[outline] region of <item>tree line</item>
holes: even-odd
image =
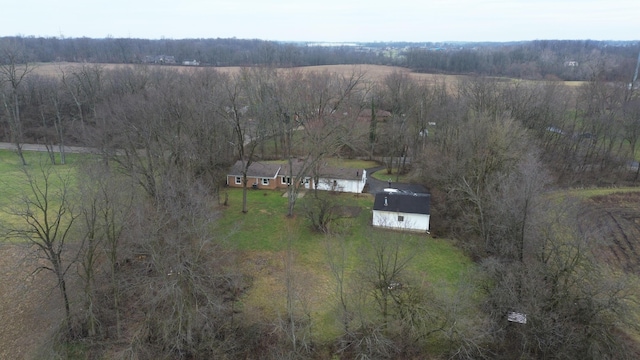
[[[141,358],[241,358],[245,357],[288,358],[321,357],[329,352],[347,358],[422,357],[437,347],[444,358],[511,358],[514,353],[523,358],[633,358],[633,349],[619,331],[638,327],[631,321],[634,301],[630,277],[602,266],[593,250],[604,240],[598,230],[580,225],[580,207],[573,201],[549,201],[549,190],[568,185],[597,185],[635,183],[639,172],[635,156],[640,105],[635,88],[625,81],[609,82],[597,76],[579,87],[568,87],[557,81],[508,81],[486,77],[468,77],[456,83],[422,83],[399,71],[375,82],[356,70],[348,74],[313,73],[264,67],[244,68],[232,74],[205,67],[183,72],[167,67],[130,66],[111,70],[94,63],[62,70],[55,76],[36,76],[21,52],[8,52],[0,69],[2,139],[16,144],[30,187],[8,212],[21,220],[5,225],[5,235],[32,244],[48,270],[53,273],[65,306],[64,339],[92,341],[98,354],[107,343],[115,356]],[[295,256],[289,247],[285,254],[286,314],[276,323],[265,323],[242,312],[240,297],[251,287],[251,279],[241,270],[238,254],[225,241],[225,234],[212,233],[226,171],[235,160],[244,161],[245,176],[253,161],[284,158],[290,165],[292,179],[302,174],[320,175],[322,160],[333,157],[383,158],[390,172],[396,169],[432,190],[433,234],[452,238],[476,261],[477,271],[443,297],[418,284],[407,266],[412,259],[401,251],[401,240],[393,242],[373,233],[358,270],[351,273],[343,251],[348,233],[319,221],[313,224],[328,237],[327,261],[335,289],[336,320],[341,328],[329,345],[313,342],[311,310],[294,270]],[[79,165],[76,183],[64,177],[54,182],[53,165],[64,161],[64,144],[93,148],[92,160]],[[33,142],[48,146],[50,165],[33,166],[20,154],[21,144]],[[288,205],[282,216],[296,213],[299,183],[288,189]],[[305,211],[333,207],[317,194],[305,202]],[[527,326],[507,320],[510,313],[527,315]],[[70,292],[68,283],[72,269],[81,290]]]
[[[487,75],[526,79],[557,79],[573,81],[580,80],[590,80],[596,75],[602,80],[631,82],[639,49],[637,42],[623,42],[539,40],[529,42],[496,44],[481,46],[461,47],[456,51],[430,51],[419,48],[411,48],[406,53],[406,66],[418,72]]]
[[[531,79],[589,80],[597,74],[602,80],[615,81],[630,81],[633,75],[639,49],[637,41],[544,40],[503,43],[360,43],[353,46],[310,46],[306,43],[293,43],[248,39],[158,39],[104,38],[20,37],[0,37],[0,44],[22,48],[28,62],[78,62],[132,64],[152,62],[155,56],[170,56],[173,64],[196,60],[203,66],[264,66],[287,67],[345,64],[369,64],[403,66],[419,72],[484,75]],[[395,55],[390,55],[387,49],[392,49]]]

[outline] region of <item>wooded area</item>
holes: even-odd
[[[422,83],[399,71],[375,81],[355,68],[349,73],[308,72],[265,66],[246,67],[231,73],[204,66],[187,72],[175,67],[138,64],[111,69],[97,63],[85,63],[48,76],[34,74],[33,54],[47,50],[52,42],[69,49],[84,43],[87,48],[70,50],[75,60],[130,59],[143,52],[141,44],[168,46],[194,46],[194,42],[105,39],[44,39],[38,49],[30,38],[0,42],[0,140],[15,144],[29,187],[6,211],[11,221],[3,221],[3,236],[35,245],[43,269],[53,272],[66,310],[60,344],[85,344],[87,357],[111,356],[142,359],[245,358],[345,358],[570,359],[635,358],[637,354],[637,273],[600,261],[597,251],[606,239],[598,229],[581,223],[580,203],[553,192],[567,187],[635,186],[639,178],[640,97],[632,76],[638,47],[601,48],[599,43],[531,43],[478,60],[482,52],[452,51],[446,66],[421,61],[422,51],[409,51],[406,60],[411,67],[426,70],[450,71],[499,75],[521,74],[515,79],[471,75],[455,83]],[[257,160],[297,161],[299,175],[319,176],[322,162],[335,158],[380,159],[432,192],[432,236],[448,238],[473,259],[475,270],[440,294],[432,284],[418,282],[409,265],[415,255],[402,250],[402,240],[372,230],[355,266],[348,264],[344,249],[350,229],[310,219],[328,241],[326,264],[334,290],[332,321],[340,325],[323,343],[316,338],[312,302],[296,272],[292,237],[283,256],[286,305],[276,320],[243,311],[243,299],[255,281],[239,264],[242,253],[226,243],[227,234],[212,231],[223,210],[225,173],[236,160],[244,161],[244,194],[242,210],[248,218],[246,170]],[[296,182],[287,189],[287,205],[281,216],[310,216],[333,208],[331,198],[310,190],[301,211],[297,205],[301,186]],[[582,53],[593,66],[579,65],[584,85],[568,87],[557,78],[573,78],[565,67],[525,70],[547,55],[557,64],[566,54]],[[92,152],[68,176],[53,181],[56,165],[65,164],[64,145],[88,147]],[[262,57],[300,48],[264,42],[226,41],[230,44],[250,44],[250,56]],[[29,142],[47,146],[48,164],[30,164],[20,149]],[[512,313],[526,314],[527,326],[507,320]],[[246,60],[253,65],[283,65],[279,62]],[[70,296],[67,284],[71,276],[78,290]],[[69,348],[61,346],[52,354],[64,357]],[[523,62],[507,66],[519,54]]]

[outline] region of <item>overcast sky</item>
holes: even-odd
[[[229,38],[292,41],[358,42],[373,41],[399,41],[422,42],[455,41],[502,41],[548,39],[640,40],[640,0],[383,0],[325,0],[319,1],[297,0],[73,0],[14,0],[1,4],[0,36],[89,37],[93,38],[118,37],[159,39],[208,38]]]

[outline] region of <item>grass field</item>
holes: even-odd
[[[27,167],[23,167],[17,154],[12,150],[0,150],[0,208],[4,207],[12,202],[25,191],[28,190],[26,180],[25,170],[33,173],[39,173],[40,165],[50,165],[50,160],[46,153],[34,152],[24,152],[25,159],[27,163]],[[82,155],[74,154],[66,154],[66,165],[58,165],[54,167],[56,171],[63,173],[72,169],[71,165],[77,162]],[[57,179],[52,178],[54,188],[57,184]],[[59,158],[56,158],[56,162],[59,163]]]
[[[335,302],[335,285],[329,266],[329,254],[344,249],[345,266],[351,277],[358,270],[370,248],[370,241],[374,238],[401,242],[400,252],[402,256],[411,256],[411,261],[408,270],[413,274],[412,279],[425,283],[442,285],[448,288],[455,286],[463,274],[473,266],[471,260],[447,240],[431,238],[425,234],[405,233],[373,229],[370,225],[372,213],[373,197],[368,194],[346,194],[332,195],[339,204],[359,207],[361,211],[356,217],[342,220],[341,228],[347,229],[343,237],[332,237],[312,232],[304,216],[298,215],[293,218],[286,218],[287,200],[282,191],[248,190],[248,214],[241,213],[242,189],[227,189],[228,206],[221,206],[222,216],[215,229],[215,233],[224,234],[227,243],[243,253],[244,263],[243,268],[247,269],[253,278],[253,286],[244,301],[246,311],[257,318],[265,318],[272,321],[284,313],[286,301],[285,277],[288,258],[293,259],[291,264],[296,281],[302,288],[298,292],[312,311],[312,317],[316,327],[316,333],[320,341],[331,339],[337,330],[333,313]],[[298,203],[296,213],[301,214],[301,203]]]

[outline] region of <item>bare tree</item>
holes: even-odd
[[[23,139],[24,131],[20,111],[19,90],[23,81],[28,74],[33,71],[34,66],[29,64],[24,53],[16,46],[8,46],[0,49],[0,86],[8,85],[9,89],[8,94],[3,92],[2,95],[3,106],[6,112],[9,122],[12,142],[16,147],[18,155],[23,165],[26,165],[26,161],[22,152]]]
[[[394,236],[388,237],[381,233],[370,233],[366,247],[362,251],[362,262],[358,264],[354,273],[345,269],[349,267],[345,262],[345,248],[339,245],[335,252],[331,249],[331,267],[337,287],[337,296],[340,318],[343,332],[339,338],[339,351],[356,358],[393,358],[399,356],[401,349],[398,330],[401,326],[405,295],[403,288],[410,286],[406,281],[408,277],[407,267],[412,258],[411,254],[403,251],[401,237]]]
[[[624,130],[623,132],[624,136],[624,141],[628,142],[630,148],[628,157],[634,160],[633,161],[637,162],[636,152],[638,147],[638,142],[640,139],[640,98],[634,97],[626,101],[623,108]],[[635,174],[634,181],[637,181],[640,176],[640,166],[638,166]]]
[[[220,104],[223,107],[220,110],[221,117],[227,120],[233,130],[234,136],[234,141],[229,143],[236,149],[238,159],[241,163],[241,172],[243,189],[242,212],[247,214],[247,197],[248,183],[247,174],[256,154],[256,151],[269,136],[265,126],[267,122],[262,118],[260,112],[250,110],[252,98],[249,94],[253,91],[259,90],[251,88],[254,86],[259,86],[260,79],[251,79],[254,77],[260,77],[259,72],[242,69],[241,74],[226,80],[223,94],[225,101]],[[255,98],[261,95],[253,95],[254,102],[261,101]]]
[[[330,224],[334,221],[339,218],[340,213],[336,202],[331,200],[331,195],[324,193],[326,194],[317,194],[311,197],[307,197],[302,200],[302,205],[306,218],[311,222],[311,226],[313,230],[324,233],[328,233],[330,230]]]
[[[59,155],[61,165],[66,163],[66,159],[65,144],[68,137],[67,130],[69,123],[65,109],[66,105],[62,93],[59,82],[55,79],[50,77],[32,76],[27,81],[28,92],[32,94],[31,101],[32,105],[37,105],[38,116],[41,118],[41,126],[31,131],[39,136],[36,141],[45,146],[52,164],[56,164],[56,151]]]
[[[222,237],[211,233],[210,226],[217,216],[214,210],[211,192],[203,182],[176,170],[170,178],[164,178],[163,195],[151,205],[141,201],[132,214],[136,224],[128,235],[127,249],[137,255],[127,268],[128,276],[124,296],[129,310],[141,315],[138,335],[129,338],[131,351],[136,354],[166,354],[173,358],[214,358],[235,355],[243,349],[235,339],[239,332],[239,310],[236,305],[246,286],[244,278],[237,268],[233,251],[224,246]]]
[[[99,322],[96,295],[96,288],[97,277],[103,273],[99,270],[104,268],[102,264],[106,265],[106,272],[110,286],[110,295],[114,313],[116,338],[120,338],[121,324],[121,291],[119,266],[121,259],[120,249],[122,244],[123,232],[130,222],[132,207],[138,197],[136,193],[136,189],[129,179],[108,168],[103,162],[90,162],[83,166],[80,175],[79,190],[83,200],[80,206],[82,225],[82,233],[84,237],[85,248],[82,258],[80,275],[84,282],[86,318],[89,336],[97,335]]]
[[[74,68],[69,71],[61,69],[62,79],[62,84],[67,93],[71,98],[74,105],[75,105],[76,111],[73,117],[79,121],[82,128],[91,120],[98,121],[96,110],[103,88],[104,68],[99,65],[91,65],[83,64],[81,68]]]
[[[312,320],[312,310],[310,306],[311,301],[309,292],[304,284],[310,280],[305,279],[304,272],[297,271],[297,267],[296,254],[293,248],[293,242],[295,241],[296,233],[294,229],[288,228],[284,235],[286,243],[286,251],[284,257],[284,274],[286,302],[286,317],[280,321],[279,327],[286,334],[291,351],[289,354],[295,357],[302,356],[308,356],[312,350],[312,329],[314,324]]]
[[[524,130],[517,122],[507,117],[473,116],[468,119],[462,119],[440,125],[437,136],[429,145],[427,149],[437,154],[426,157],[422,166],[427,183],[433,187],[441,186],[447,195],[447,211],[455,212],[460,221],[453,224],[455,230],[467,236],[478,236],[480,241],[473,253],[494,252],[498,245],[497,238],[493,236],[496,229],[493,224],[500,218],[492,217],[493,191],[499,188],[505,177],[514,172],[525,157],[533,148]],[[466,242],[472,246],[473,242]]]
[[[66,326],[70,336],[72,331],[70,298],[67,286],[67,274],[72,265],[76,262],[79,252],[82,248],[82,243],[76,242],[70,242],[75,222],[78,216],[74,211],[73,200],[71,196],[71,175],[68,171],[62,170],[57,172],[50,166],[41,163],[37,174],[33,174],[25,166],[23,170],[28,189],[15,204],[5,210],[10,218],[15,220],[5,224],[7,231],[6,236],[21,241],[25,241],[34,251],[35,256],[44,261],[35,271],[46,270],[53,273],[64,304]]]
[[[336,154],[340,147],[340,143],[337,136],[341,128],[340,123],[348,118],[356,119],[362,107],[364,97],[359,96],[359,85],[364,75],[355,71],[348,76],[333,76],[326,73],[304,75],[295,73],[284,82],[279,85],[281,90],[286,92],[290,98],[288,103],[276,102],[277,106],[281,137],[285,138],[283,150],[288,163],[288,175],[292,182],[288,189],[288,216],[293,216],[293,211],[301,188],[309,187],[311,178],[318,177],[322,158]]]
[[[616,358],[629,359],[635,357],[623,340],[615,334],[618,325],[635,329],[635,323],[627,325],[633,297],[628,277],[610,270],[596,260],[594,253],[601,235],[597,230],[580,226],[576,222],[578,213],[575,202],[568,201],[547,206],[541,218],[536,236],[529,244],[523,262],[509,262],[504,259],[492,258],[483,261],[482,266],[492,283],[484,282],[481,288],[486,297],[484,308],[493,320],[489,331],[497,335],[496,342],[501,352],[539,358],[552,357],[596,359],[605,358]],[[507,321],[508,314],[514,312],[526,315],[526,323],[515,323]]]
[[[217,174],[229,166],[233,150],[228,143],[233,135],[231,127],[219,116],[221,87],[224,79],[215,71],[203,70],[197,73],[186,75],[173,71],[137,68],[127,73],[110,74],[114,89],[100,112],[100,117],[106,119],[106,128],[100,127],[98,133],[104,138],[107,157],[120,165],[120,169],[131,175],[146,191],[153,198],[161,194],[162,178],[176,169],[207,180],[214,189],[218,185]]]

